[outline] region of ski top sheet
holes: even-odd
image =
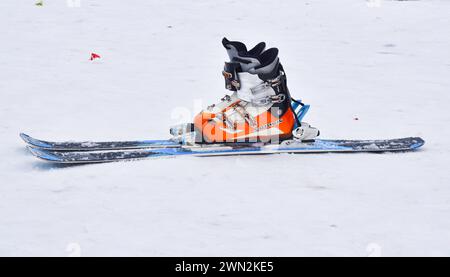
[[[83,151],[106,150],[136,149],[145,148],[157,148],[180,147],[181,142],[177,140],[145,140],[123,141],[108,141],[102,142],[86,141],[78,142],[72,141],[58,142],[39,140],[21,132],[20,136],[24,141],[28,145],[34,148],[56,151]]]
[[[198,145],[192,146],[184,145],[177,147],[166,147],[112,150],[72,151],[56,151],[29,146],[28,148],[33,155],[39,158],[50,162],[68,164],[97,163],[130,160],[143,159],[157,157],[190,155],[193,156],[215,156],[238,155],[272,154],[279,153],[311,153],[334,152],[347,152],[351,153],[364,152],[384,152],[407,151],[414,150],[422,146],[424,142],[420,137],[409,137],[407,138],[380,140],[324,140],[320,139],[308,142],[303,142],[291,140],[282,142],[281,144],[275,144],[233,145]]]

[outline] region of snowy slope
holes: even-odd
[[[64,0],[44,0],[44,6],[34,6],[35,0],[1,0],[0,9],[0,255],[96,256],[101,255],[219,255],[223,256],[352,255],[450,255],[450,148],[449,144],[450,64],[450,1],[368,1],[361,0],[293,1],[216,1],[80,0],[80,7],[69,7]],[[39,138],[59,140],[167,138],[169,126],[180,121],[179,115],[192,116],[200,107],[214,102],[224,94],[221,72],[226,53],[219,42],[223,36],[253,44],[263,40],[279,49],[292,94],[312,105],[307,121],[320,128],[323,138],[381,138],[421,136],[427,141],[422,151],[412,153],[390,154],[358,154],[288,155],[166,159],[69,167],[57,167],[36,160],[28,154],[18,136],[21,130]],[[88,61],[91,51],[103,57],[95,62]]]

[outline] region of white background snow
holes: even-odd
[[[128,255],[147,256],[254,256],[287,256],[450,255],[450,111],[450,0],[398,1],[330,0],[326,1],[213,1],[83,0],[79,1],[45,0],[43,6],[35,6],[35,0],[0,0],[0,256]],[[220,42],[223,36],[252,45],[260,41],[280,49],[280,57],[287,73],[290,93],[313,106],[305,120],[320,128],[323,138],[369,139],[422,136],[427,142],[420,152],[394,154],[360,154],[282,155],[201,158],[187,157],[69,167],[58,167],[37,160],[27,152],[18,135],[22,131],[39,138],[57,140],[105,140],[167,138],[169,126],[179,122],[173,114],[183,108],[197,113],[199,101],[206,105],[216,102],[225,93],[221,72],[226,54]],[[89,61],[91,51],[100,54],[102,58],[94,62]]]

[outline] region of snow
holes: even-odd
[[[5,256],[160,256],[266,256],[345,256],[450,255],[450,148],[449,144],[450,64],[450,1],[366,1],[362,0],[318,1],[204,1],[92,0],[70,1],[44,0],[42,6],[36,6],[34,1],[1,0],[0,8],[0,255]],[[106,140],[167,138],[169,126],[190,118],[203,106],[216,102],[225,93],[221,71],[226,54],[220,42],[223,36],[253,44],[263,40],[279,49],[291,93],[313,106],[305,120],[320,129],[322,138],[370,139],[421,136],[427,141],[422,151],[396,154],[359,154],[281,155],[205,158],[185,157],[81,166],[56,166],[36,160],[26,150],[18,135],[23,131],[38,138],[54,140]],[[98,53],[102,58],[89,61],[91,53]]]

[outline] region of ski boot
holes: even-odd
[[[263,51],[266,45],[262,42],[247,52],[245,45],[239,42],[232,42],[224,38],[222,42],[230,58],[230,62],[226,62],[223,73],[225,80],[225,87],[233,93],[222,98],[221,102],[210,106],[195,117],[194,122],[194,129],[197,135],[196,141],[204,143],[251,142],[278,143],[283,140],[294,138],[301,140],[311,140],[319,135],[318,130],[305,123],[301,123],[291,103],[292,99],[288,90],[286,76],[283,68],[279,61],[277,48],[273,48]],[[301,110],[305,111],[302,103],[297,101]]]
[[[318,130],[300,121],[308,110],[309,106],[291,98],[287,85],[286,75],[279,61],[277,48],[272,48],[264,51],[265,43],[261,42],[248,51],[244,43],[234,41],[230,41],[224,38],[222,42],[228,53],[230,61],[225,63],[223,73],[225,80],[225,87],[233,93],[223,97],[219,103],[211,105],[196,116],[193,124],[182,125],[170,130],[173,135],[194,134],[188,140],[195,140],[195,143],[238,143],[242,142],[249,143],[261,142],[266,143],[276,143],[293,138],[297,140],[312,140],[319,135]]]

